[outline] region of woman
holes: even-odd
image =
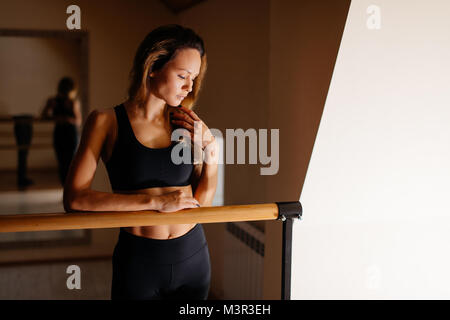
[[[55,121],[55,125],[53,133],[53,144],[58,162],[58,168],[60,183],[64,185],[70,164],[74,156],[79,140],[79,130],[82,120],[80,104],[76,98],[77,94],[77,88],[75,82],[69,77],[64,77],[59,82],[57,90],[57,96],[49,99],[41,115],[43,119],[52,117]]]
[[[191,109],[198,95],[206,69],[206,55],[202,39],[190,29],[177,25],[166,25],[158,28],[149,33],[138,48],[131,72],[131,82],[128,92],[128,99],[120,105],[101,111],[94,110],[87,119],[78,151],[72,163],[64,193],[65,211],[124,211],[153,210],[163,212],[172,212],[187,208],[212,205],[217,182],[217,163],[205,162],[197,165],[182,163],[177,165],[171,159],[171,150],[177,143],[171,141],[171,132],[178,125],[193,137],[194,120],[201,124],[204,138],[201,142],[206,157],[214,157],[217,145],[208,128]],[[202,225],[188,224],[121,228],[118,241],[113,252],[113,273],[111,299],[207,299],[210,282],[210,264],[208,247]],[[90,189],[98,161],[101,156],[108,171],[113,193],[98,192]]]

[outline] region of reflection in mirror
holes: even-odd
[[[86,108],[85,77],[87,66],[83,45],[85,33],[48,32],[0,30],[0,121],[0,215],[63,212],[62,197],[62,187],[67,170],[79,142],[79,136],[82,119],[82,107]],[[58,231],[0,233],[0,250],[11,250],[15,248],[70,245],[89,243],[91,231],[87,230],[64,230]],[[15,255],[8,255],[8,262],[13,259]],[[0,264],[5,259],[0,256]]]

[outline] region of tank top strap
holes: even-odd
[[[130,140],[133,136],[131,125],[129,122],[125,107],[124,108],[123,102],[122,104],[115,106],[114,109],[116,116],[118,128],[118,139],[124,140]]]

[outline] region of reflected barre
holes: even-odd
[[[49,123],[54,121],[53,119],[49,118],[45,118],[34,116],[32,116],[28,119],[26,120],[21,122],[36,122]],[[13,115],[0,115],[0,124],[1,122],[6,123],[10,123],[19,122],[22,120],[15,119]]]
[[[300,202],[281,202],[261,204],[220,206],[185,209],[176,212],[140,211],[83,212],[59,213],[44,213],[13,215],[0,215],[0,232],[46,231],[53,230],[63,230],[109,228],[162,225],[173,224],[206,223],[269,220],[280,220],[284,221],[289,218],[294,218],[301,219],[302,213],[302,208]]]
[[[0,137],[12,137],[16,136],[16,144],[0,144],[0,150],[13,150],[46,149],[53,148],[53,144],[49,143],[36,143],[30,144],[32,137],[51,137],[53,133],[49,132],[33,132],[32,129],[33,123],[51,123],[55,121],[50,118],[46,118],[31,116],[20,116],[0,115],[0,123],[14,123],[14,129],[10,131],[0,130]],[[23,138],[17,137],[16,127],[18,126],[22,128],[19,133]],[[22,129],[25,127],[27,129]]]
[[[32,149],[46,149],[53,148],[53,145],[48,143],[44,144],[40,144],[22,145],[4,144],[0,144],[0,150],[10,150],[21,149],[25,150]]]

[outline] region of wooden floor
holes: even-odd
[[[112,274],[112,262],[110,258],[104,260],[78,261],[55,263],[26,265],[0,266],[0,300],[17,300],[28,299],[33,300],[37,299],[42,300],[66,300],[64,299],[76,300],[80,299],[87,300],[106,300],[110,299],[110,295]],[[80,268],[81,274],[80,289],[68,289],[67,284],[67,279],[71,275],[67,273],[67,268],[71,265],[76,265]]]
[[[50,169],[28,170],[27,177],[34,181],[34,184],[29,186],[24,189],[29,190],[58,189],[62,187],[59,181],[57,169]],[[19,191],[17,183],[17,172],[14,170],[0,170],[0,192],[7,191]]]
[[[111,296],[112,268],[112,259],[92,259],[94,260],[60,262],[56,263],[6,266],[0,266],[0,300],[78,300],[109,300]],[[71,265],[75,265],[79,267],[81,276],[80,281],[80,289],[68,289],[67,285],[67,281],[70,275],[67,272],[67,268]],[[209,295],[207,300],[219,300],[210,289]]]

